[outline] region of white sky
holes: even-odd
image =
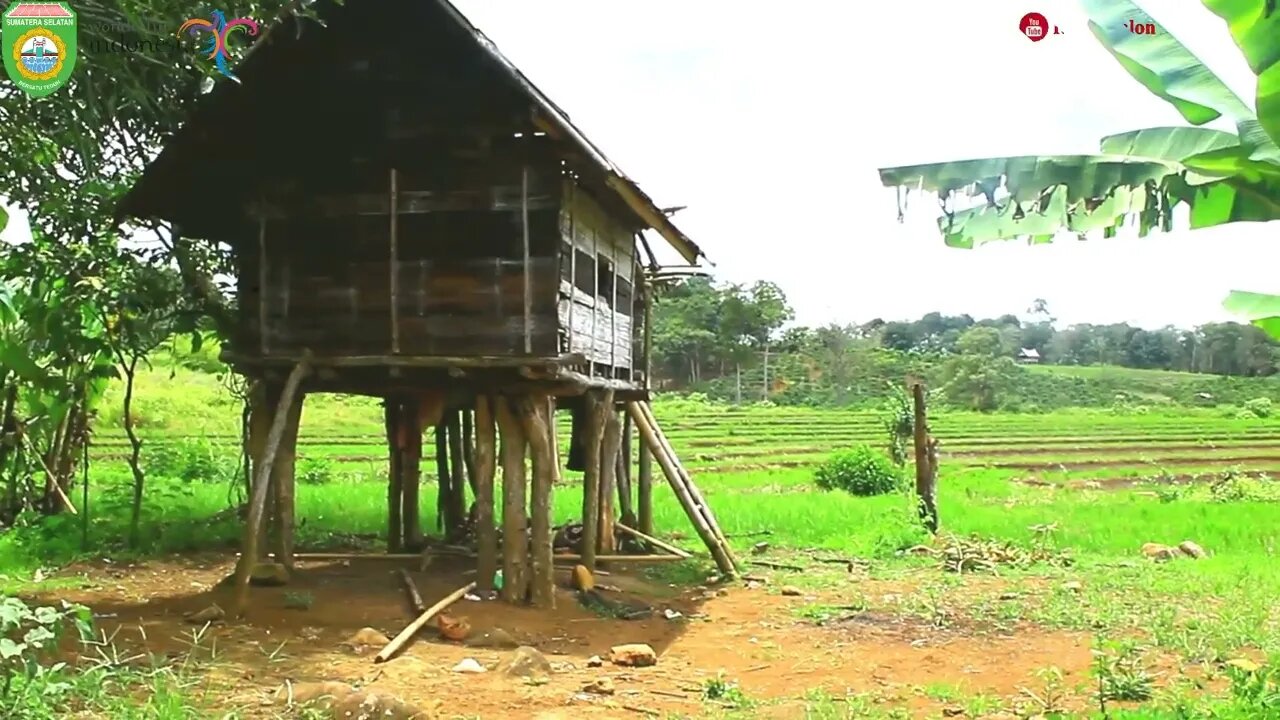
[[[1093,39],[1075,3],[900,1],[887,3],[792,0],[786,3],[670,0],[624,3],[595,0],[455,0],[456,5],[660,205],[689,205],[674,219],[711,257],[718,278],[734,281],[774,280],[787,292],[802,324],[916,317],[932,310],[988,316],[1021,311],[1041,296],[1061,322],[1129,322],[1149,327],[1229,319],[1219,304],[1229,289],[1280,291],[1276,277],[1280,222],[1081,243],[1070,239],[1041,247],[1006,242],[968,251],[946,248],[936,230],[936,201],[914,196],[905,225],[897,223],[894,191],[880,186],[878,167],[991,156],[1095,152],[1100,136],[1142,127],[1186,124],[1174,110],[1134,82]],[[1255,81],[1221,22],[1195,0],[1148,2],[1155,16],[1252,104]],[[1031,9],[1043,13],[1065,33],[1033,44],[1018,33],[1018,19]],[[3,236],[16,240],[28,234],[17,216]]]

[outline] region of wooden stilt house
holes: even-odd
[[[121,203],[120,216],[163,220],[179,235],[230,246],[235,262],[238,322],[223,357],[257,387],[249,441],[256,468],[239,578],[241,604],[247,576],[268,548],[287,567],[292,559],[293,453],[302,398],[308,392],[342,392],[385,398],[390,464],[388,550],[422,546],[419,487],[423,429],[436,425],[440,510],[451,533],[462,535],[472,522],[482,588],[498,566],[499,524],[506,599],[551,603],[554,556],[549,497],[560,472],[553,425],[556,408],[574,411],[576,451],[586,478],[580,559],[588,565],[614,551],[615,494],[642,534],[653,530],[648,470],[656,458],[724,573],[734,572],[728,547],[709,508],[679,463],[648,408],[649,311],[657,262],[643,233],[652,232],[692,265],[703,253],[447,0],[348,0],[316,6],[322,22],[294,18],[268,30],[236,70],[241,83],[221,82],[200,104]],[[638,509],[631,510],[630,455],[632,425],[640,437]],[[502,466],[501,507],[495,509],[494,466]],[[271,549],[258,542],[264,524],[273,527]],[[532,458],[532,480],[526,492],[526,454]],[[474,496],[474,513],[467,513],[467,489]]]

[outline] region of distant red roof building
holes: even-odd
[[[58,18],[72,17],[71,13],[59,4],[41,3],[24,3],[16,6],[6,15],[10,17]]]

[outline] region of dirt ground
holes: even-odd
[[[67,600],[88,605],[117,646],[177,658],[189,655],[194,644],[217,706],[257,719],[286,716],[270,697],[284,682],[342,681],[373,692],[390,694],[425,711],[425,717],[536,718],[704,716],[725,710],[701,697],[704,683],[722,673],[750,699],[762,702],[753,717],[798,717],[806,693],[820,688],[839,698],[849,693],[875,692],[885,703],[909,708],[914,716],[961,713],[956,705],[926,694],[925,687],[951,686],[966,694],[1018,698],[1023,687],[1041,687],[1035,672],[1052,665],[1062,669],[1068,687],[1086,680],[1090,661],[1089,636],[1024,626],[1010,633],[959,624],[940,629],[921,619],[864,611],[818,625],[795,611],[817,602],[838,603],[841,589],[785,597],[777,591],[785,576],[770,582],[689,588],[653,584],[619,567],[596,579],[612,594],[643,598],[657,610],[651,618],[631,621],[600,617],[579,604],[571,590],[561,590],[555,611],[544,612],[491,601],[460,600],[449,612],[470,622],[473,636],[501,627],[520,644],[535,647],[551,661],[554,672],[541,685],[506,676],[499,665],[513,654],[511,649],[477,648],[444,641],[430,627],[396,659],[375,666],[376,647],[359,656],[342,643],[366,626],[393,637],[413,618],[396,567],[409,569],[428,604],[470,581],[463,565],[418,571],[416,564],[379,560],[302,563],[288,587],[253,588],[246,620],[214,624],[204,632],[182,616],[215,603],[230,608],[229,588],[218,583],[232,571],[231,558],[205,556],[123,565],[104,563],[68,568],[59,575],[85,577],[85,587],[30,598],[38,601]],[[624,668],[607,663],[611,645],[647,642],[659,655],[656,667]],[[848,578],[849,588],[869,596],[903,591],[889,582]],[[584,684],[608,677],[617,691],[608,697],[582,692]],[[451,668],[468,657],[491,669],[483,674],[459,674]],[[311,596],[309,609],[288,609],[301,592]],[[606,658],[603,667],[587,667],[593,654]],[[682,615],[668,620],[667,608]]]

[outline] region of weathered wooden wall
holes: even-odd
[[[320,356],[383,355],[393,354],[392,307],[394,297],[397,354],[425,356],[524,356],[526,333],[523,188],[519,170],[504,169],[500,177],[472,180],[471,187],[422,186],[422,175],[398,173],[395,279],[392,283],[389,171],[383,188],[365,186],[365,194],[336,201],[312,198],[309,205],[271,209],[288,217],[266,221],[261,248],[247,242],[238,252],[243,351],[270,355],[296,353],[307,347]],[[543,167],[544,172],[530,174],[528,197],[531,303],[528,317],[532,356],[557,355],[557,310],[559,169]],[[266,307],[259,306],[259,291],[265,278]]]
[[[560,253],[561,257],[558,311],[559,323],[567,336],[569,351],[583,354],[593,363],[611,368],[614,376],[628,378],[639,359],[635,349],[639,324],[636,320],[634,283],[637,275],[634,237],[632,231],[612,216],[584,188],[566,179],[559,216]]]

